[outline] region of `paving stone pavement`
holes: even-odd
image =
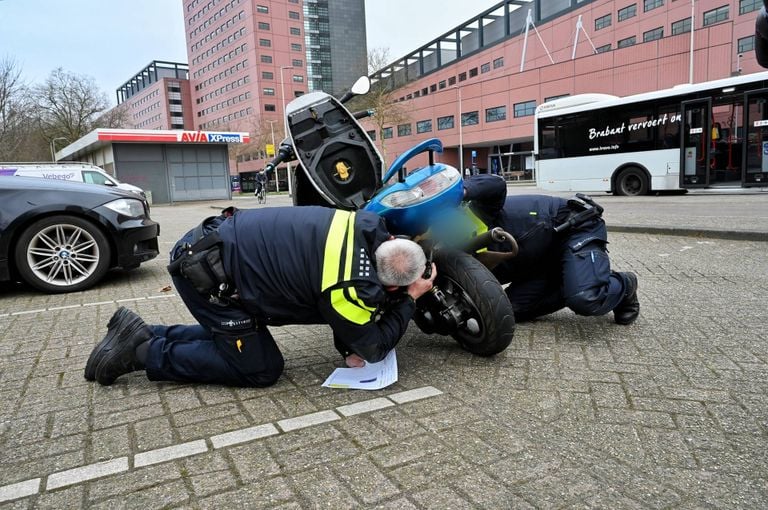
[[[768,294],[768,259],[765,242],[636,233],[610,232],[612,267],[638,273],[641,316],[631,327],[616,326],[610,317],[586,318],[564,311],[518,326],[511,347],[489,360],[464,353],[451,338],[424,335],[413,325],[398,347],[399,381],[391,387],[373,392],[321,388],[322,381],[341,362],[326,326],[289,326],[272,329],[286,359],[286,371],[275,386],[261,390],[148,382],[140,373],[121,378],[110,388],[84,381],[82,373],[89,352],[104,334],[106,322],[120,303],[133,309],[149,322],[192,322],[192,318],[173,290],[167,291],[166,254],[177,237],[223,203],[199,203],[153,208],[153,217],[161,223],[161,257],[131,272],[112,271],[100,286],[85,292],[48,297],[16,284],[0,290],[0,508],[415,508],[767,508],[768,504],[768,336],[765,326]],[[270,196],[268,206],[287,202]],[[237,206],[253,206],[249,200],[239,199]]]

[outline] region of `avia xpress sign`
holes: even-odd
[[[182,142],[205,143],[248,143],[242,133],[218,133],[198,131],[182,131],[177,134],[177,141]]]

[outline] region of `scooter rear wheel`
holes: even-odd
[[[465,309],[469,311],[470,317],[461,328],[450,334],[465,350],[480,356],[491,356],[505,350],[514,338],[515,322],[513,308],[499,283],[490,271],[471,255],[461,252],[443,250],[436,252],[434,261],[437,267],[437,276],[435,284],[445,293],[452,294]]]

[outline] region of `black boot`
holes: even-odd
[[[103,349],[97,356],[99,360],[95,372],[95,380],[103,385],[111,385],[119,376],[144,368],[144,364],[137,358],[136,349],[139,345],[149,341],[153,336],[152,330],[146,325],[142,319],[137,316],[114,335],[114,341]]]
[[[624,297],[613,311],[614,315],[614,319],[617,324],[628,325],[634,322],[638,318],[640,306],[637,296],[637,291],[638,283],[637,276],[633,273],[627,271],[622,273],[615,273],[621,276],[625,286]]]
[[[96,369],[99,363],[107,352],[114,348],[115,343],[120,332],[126,329],[136,320],[142,320],[139,316],[126,308],[121,306],[112,316],[107,325],[108,332],[92,351],[86,364],[84,372],[84,376],[86,380],[93,381],[96,379]]]

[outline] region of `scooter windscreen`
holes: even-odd
[[[323,92],[314,92],[303,96],[289,103],[286,109],[289,133],[296,154],[308,179],[320,196],[332,206],[349,210],[360,209],[378,190],[382,172],[383,160],[372,141],[347,109],[335,98]]]

